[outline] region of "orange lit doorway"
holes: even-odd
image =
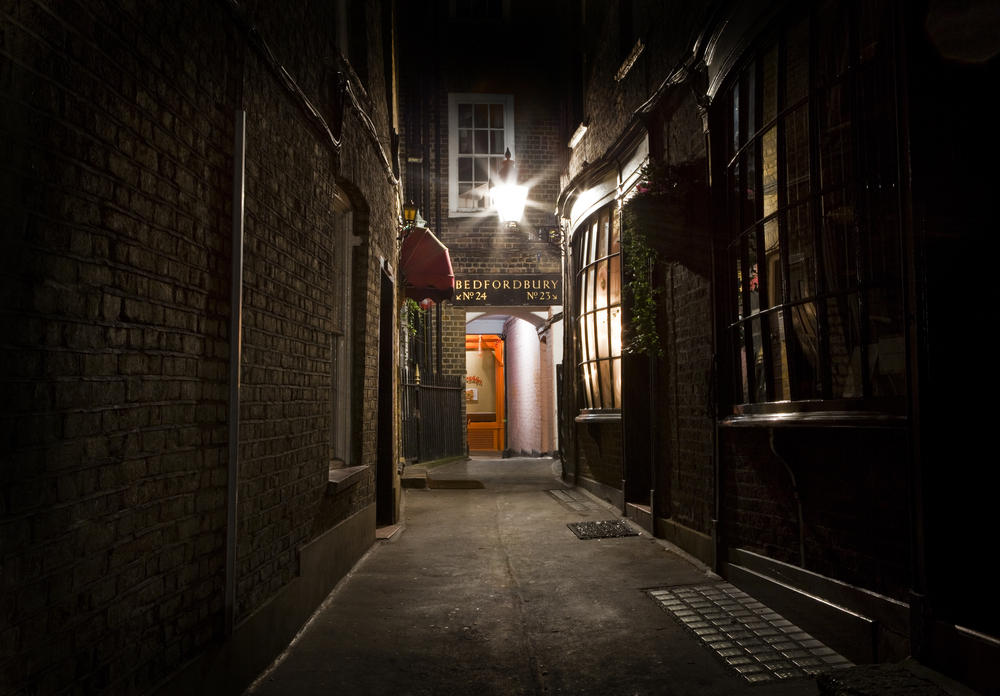
[[[470,452],[498,453],[505,447],[505,408],[503,342],[499,335],[485,334],[466,334],[466,401],[467,439]]]

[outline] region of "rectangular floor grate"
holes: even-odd
[[[577,537],[583,540],[627,537],[640,535],[628,523],[622,520],[607,520],[605,521],[589,521],[566,524]]]
[[[607,510],[604,506],[588,497],[582,492],[572,489],[552,489],[545,492],[566,507],[566,508],[576,512],[587,512],[597,510]]]
[[[729,583],[720,583],[645,590],[654,600],[730,668],[753,684],[808,677],[819,672],[852,666],[848,660]]]

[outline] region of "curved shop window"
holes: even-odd
[[[728,288],[720,298],[727,326],[735,416],[805,408],[812,402],[823,410],[873,410],[900,413],[906,391],[898,168],[892,22],[889,4],[875,0],[824,1],[785,20],[728,80],[725,91],[715,100],[714,124],[724,128],[722,163],[725,172],[727,247],[725,260]]]
[[[578,378],[582,395],[581,406],[589,410],[616,410],[621,408],[621,280],[620,231],[618,217],[613,204],[600,210],[579,226],[573,240],[573,257],[576,261],[576,305],[574,309],[577,323],[576,335],[578,363]]]

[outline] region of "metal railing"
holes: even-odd
[[[403,456],[408,461],[426,462],[465,454],[465,424],[462,418],[462,400],[464,396],[464,384],[461,376],[422,375],[418,378],[412,365],[403,368],[401,377],[402,397],[402,422]]]

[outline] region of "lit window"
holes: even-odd
[[[798,15],[759,50],[730,83],[728,91],[718,102],[725,111],[725,152],[729,289],[721,298],[727,318],[736,414],[772,410],[775,402],[883,399],[883,403],[906,394],[901,256],[892,51],[883,26],[892,26],[878,11],[853,12],[847,3],[827,2],[812,14]]]
[[[497,183],[497,173],[508,147],[514,157],[514,122],[513,95],[466,94],[449,94],[449,212],[453,215],[484,213],[493,205],[489,192],[489,182]]]
[[[596,213],[578,228],[573,240],[573,257],[576,261],[576,304],[574,312],[578,326],[577,333],[578,376],[585,409],[620,409],[622,389],[621,364],[622,333],[621,328],[621,292],[620,233],[618,217],[612,204]]]

